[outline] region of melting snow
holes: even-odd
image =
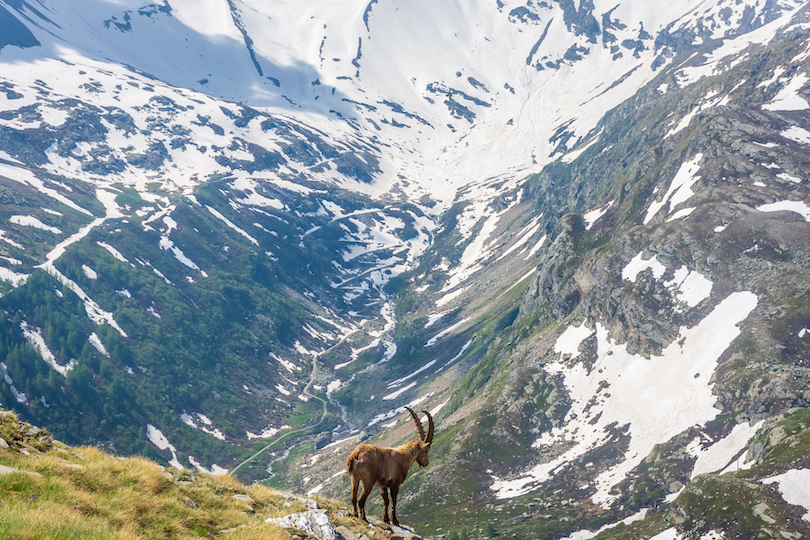
[[[44,182],[35,176],[31,171],[2,163],[0,163],[0,175],[18,182],[29,185],[41,193],[52,198],[61,203],[75,210],[92,217],[91,213],[78,205],[54,189],[45,187]]]
[[[18,403],[26,403],[28,400],[24,393],[18,391],[15,386],[13,381],[4,362],[0,362],[0,367],[2,368],[4,376],[4,380],[11,390],[15,397]]]
[[[709,297],[713,286],[712,282],[697,271],[689,271],[685,265],[674,272],[673,279],[664,283],[665,286],[671,289],[677,300],[684,302],[690,307],[695,307],[703,300]],[[659,262],[656,256],[648,261],[641,260],[643,252],[632,259],[623,270],[622,275],[623,279],[633,282],[637,279],[638,274],[648,269],[652,270],[654,279],[661,279],[667,268]]]
[[[391,410],[385,413],[379,414],[372,419],[368,424],[368,428],[382,421],[392,418],[406,410],[406,406],[412,408],[429,398],[433,394],[429,394],[417,398],[407,404]]]
[[[560,335],[555,344],[554,350],[560,353],[561,361],[566,355],[570,355],[569,359],[573,359],[580,355],[579,346],[584,340],[594,333],[594,330],[587,328],[584,322],[578,327],[570,326]]]
[[[227,475],[229,471],[215,464],[212,464],[211,468],[207,469],[199,462],[193,456],[189,456],[188,459],[190,464],[195,467],[198,471],[203,472],[209,474],[213,476],[222,476]]]
[[[673,527],[662,532],[650,538],[649,540],[680,540],[680,536],[677,531],[677,529]]]
[[[23,226],[29,226],[57,234],[61,234],[63,232],[59,229],[45,224],[35,217],[15,215],[8,220],[12,223]]]
[[[17,286],[26,281],[29,275],[25,274],[17,273],[4,267],[0,267],[0,280],[10,281],[12,285]]]
[[[637,521],[640,521],[645,519],[649,509],[643,509],[638,512],[618,522],[602,526],[601,528],[594,532],[587,530],[582,530],[560,540],[589,540],[595,537],[604,531],[615,527],[621,524],[629,525]]]
[[[110,245],[106,243],[102,242],[96,242],[99,246],[105,249],[116,259],[122,262],[129,263],[129,262],[120,252]]]
[[[710,296],[713,285],[711,281],[697,271],[689,271],[686,266],[682,266],[679,270],[675,271],[673,280],[663,283],[668,287],[676,289],[676,297],[679,301],[684,302],[690,307],[695,307],[703,300]]]
[[[389,383],[387,386],[389,389],[395,387],[412,378],[433,366],[436,362],[436,360],[432,360],[425,365],[408,375],[404,377]]]
[[[587,213],[583,216],[586,226],[585,225],[586,230],[590,230],[597,220],[603,216],[613,205],[614,201],[610,201],[608,204],[600,208],[598,208]]]
[[[92,332],[88,339],[89,342],[97,351],[105,356],[109,356],[107,351],[97,334],[94,332]]]
[[[25,337],[39,353],[43,360],[47,363],[57,372],[64,376],[69,370],[73,368],[76,362],[72,360],[67,364],[63,366],[57,363],[55,357],[46,344],[39,328],[33,327],[23,320],[20,325]]]
[[[792,111],[807,110],[810,106],[806,100],[797,93],[805,86],[809,79],[806,74],[802,73],[796,75],[778,92],[773,101],[762,106],[763,109],[771,111]]]
[[[434,336],[426,343],[424,347],[429,347],[433,345],[440,339],[449,334],[469,321],[471,317],[468,317],[458,322]]]
[[[656,279],[660,279],[666,270],[665,266],[658,262],[657,257],[653,257],[649,260],[646,261],[642,260],[643,252],[641,252],[629,262],[622,272],[622,278],[631,282],[635,282],[639,274],[647,269],[652,269],[653,275]]]
[[[509,481],[496,479],[492,486],[498,498],[516,497],[530,492],[540,483],[548,480],[555,471],[610,440],[609,426],[617,426],[628,433],[630,445],[623,460],[595,478],[596,492],[593,501],[607,508],[614,498],[608,491],[618,483],[650,453],[655,445],[662,443],[694,425],[703,425],[721,412],[713,406],[716,401],[710,380],[720,356],[740,333],[738,326],[757,305],[757,297],[749,292],[738,292],[730,295],[696,326],[680,329],[680,337],[662,351],[662,355],[649,359],[628,353],[625,345],[618,345],[607,338],[607,329],[597,324],[597,361],[589,372],[581,363],[571,367],[561,361],[545,366],[550,373],[560,373],[572,401],[564,426],[543,434],[532,446],[541,447],[560,442],[573,442],[574,446],[553,460],[536,466],[517,479]],[[581,326],[556,344],[555,350],[576,351],[576,337],[583,339],[589,335]]]
[[[810,222],[810,207],[802,201],[789,201],[780,201],[763,205],[756,207],[757,210],[764,212],[791,211],[800,214],[806,221]]]
[[[498,258],[496,262],[508,257],[511,253],[522,247],[529,239],[537,233],[541,226],[539,222],[542,216],[538,216],[525,228],[530,229],[525,232],[521,238],[517,241]]]
[[[700,438],[696,439],[688,450],[691,455],[698,458],[695,464],[690,478],[694,478],[701,474],[717,472],[723,469],[735,461],[735,457],[745,448],[750,440],[763,425],[764,419],[753,426],[746,423],[736,425],[729,435],[705,448],[700,448]]]
[[[424,328],[426,329],[430,327],[443,317],[443,316],[447,314],[447,312],[444,312],[432,315],[429,316],[428,321],[425,325]]]
[[[296,371],[302,371],[302,368],[296,365],[289,361],[282,359],[273,353],[270,353],[270,357],[275,360],[285,368],[288,372],[293,373]]]
[[[643,222],[646,226],[664,205],[669,202],[670,212],[679,204],[689,199],[694,193],[691,188],[701,177],[695,175],[700,169],[699,163],[703,157],[703,153],[698,153],[692,160],[681,165],[666,194],[660,202],[654,201],[651,203]]]
[[[392,393],[387,395],[382,398],[385,401],[389,401],[395,399],[407,391],[416,386],[417,382],[413,382],[408,385]]]
[[[216,439],[225,440],[225,436],[218,428],[214,428],[211,420],[203,414],[197,413],[190,415],[184,411],[181,415],[181,420],[191,427],[197,429],[215,437]]]
[[[269,427],[265,428],[260,434],[255,434],[250,432],[246,432],[246,435],[249,441],[250,440],[258,438],[269,438],[277,434],[282,430],[291,428],[287,425],[283,425],[281,428],[277,428]]]
[[[687,217],[697,208],[691,207],[686,208],[676,211],[672,216],[667,219],[667,222],[671,222],[683,218]]]
[[[87,278],[92,279],[90,280],[95,280],[99,277],[98,276],[97,272],[88,266],[86,265],[82,265],[82,269]]]
[[[237,232],[254,244],[259,245],[258,241],[242,229],[240,228],[219,212],[215,209],[209,206],[206,206],[210,213],[222,221],[230,228]]]
[[[808,512],[801,518],[806,521],[810,521],[810,469],[793,469],[782,474],[762,480],[762,483],[767,484],[777,483],[779,491],[787,503],[803,507]]]
[[[810,144],[810,131],[797,126],[793,126],[788,129],[781,132],[780,135],[785,138],[798,142],[802,144]]]
[[[177,458],[177,452],[175,447],[169,443],[168,439],[163,435],[161,431],[151,424],[147,424],[147,439],[160,450],[168,450],[172,453],[172,458],[168,463],[178,470],[184,470],[184,468]]]

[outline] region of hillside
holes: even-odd
[[[72,447],[54,440],[47,431],[19,421],[14,413],[0,410],[0,491],[3,510],[0,520],[0,534],[3,538],[19,540],[77,538],[102,539],[215,538],[280,540],[315,538],[319,540],[364,538],[396,539],[417,538],[409,529],[387,527],[379,522],[370,525],[350,517],[342,503],[321,498],[316,501],[258,486],[246,486],[229,477],[173,471],[143,458],[118,458],[93,447]],[[310,530],[300,529],[268,521],[291,516]]]

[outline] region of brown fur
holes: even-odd
[[[359,501],[359,517],[366,522],[365,503],[374,486],[379,486],[384,505],[383,522],[399,525],[396,514],[397,497],[400,485],[404,482],[411,467],[415,461],[423,468],[429,464],[428,455],[432,441],[433,429],[433,420],[425,410],[430,423],[429,438],[425,439],[422,427],[413,411],[408,409],[418,426],[419,439],[414,439],[401,446],[394,448],[365,444],[361,444],[354,449],[347,461],[348,472],[352,487],[352,497],[353,515],[358,518],[358,501],[357,494],[360,482],[363,482],[363,491]],[[389,491],[390,489],[392,505],[390,522],[388,517]]]

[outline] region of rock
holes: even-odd
[[[236,494],[232,496],[232,499],[247,503],[247,504],[251,504],[255,502],[251,497],[245,494]]]
[[[17,473],[21,473],[28,474],[33,476],[42,477],[41,474],[33,471],[29,471],[17,469],[4,465],[0,465],[0,476],[8,474]]]
[[[291,528],[303,531],[321,540],[339,540],[338,532],[327,516],[325,510],[312,510],[302,513],[293,514],[280,518],[269,518],[264,522],[276,524],[284,528]]]
[[[316,500],[298,497],[295,499],[304,504],[309,508],[314,509],[319,509],[319,506]]]
[[[344,526],[340,526],[335,529],[341,537],[345,540],[358,540],[356,535],[354,533]]]
[[[0,448],[9,448],[9,446],[5,439],[1,438],[0,439]]]
[[[193,509],[196,509],[197,507],[196,503],[190,498],[189,497],[185,497],[181,500],[189,507]]]
[[[330,430],[326,432],[322,433],[317,437],[315,446],[316,450],[322,449],[323,448],[332,442],[332,434]]]

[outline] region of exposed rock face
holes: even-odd
[[[276,524],[284,528],[291,528],[303,531],[321,540],[338,540],[340,537],[339,533],[329,519],[325,510],[312,510],[307,512],[293,514],[280,518],[268,518],[266,522]]]

